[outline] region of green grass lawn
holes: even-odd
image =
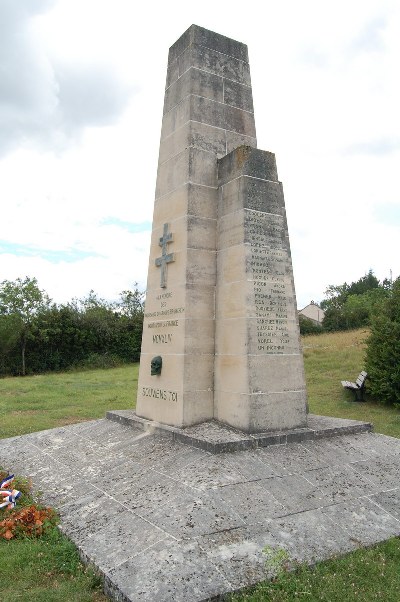
[[[3,600],[17,600],[21,602],[105,602],[109,599],[103,595],[100,581],[90,569],[86,569],[80,561],[74,544],[61,534],[57,528],[53,528],[40,539],[23,539],[7,542],[0,539],[0,578]]]
[[[400,412],[395,408],[368,400],[363,403],[353,402],[354,394],[341,386],[341,380],[349,380],[354,382],[358,375],[364,367],[365,341],[369,333],[365,328],[352,331],[306,336],[302,338],[308,398],[309,402],[310,412],[316,414],[368,421],[373,423],[375,432],[400,438]]]
[[[134,407],[136,396],[138,365],[130,365],[113,369],[60,373],[23,377],[0,379],[0,438],[13,436],[74,423],[85,420],[103,417],[108,409],[124,409]],[[3,598],[22,602],[106,602],[107,598],[103,595],[99,579],[82,565],[75,547],[57,528],[52,528],[45,536],[37,540],[31,539],[0,540],[0,580]],[[4,511],[0,510],[0,521],[3,516]],[[16,510],[24,504],[23,499]]]
[[[138,365],[131,364],[116,368],[50,374],[0,379],[0,438],[8,437],[66,425],[90,419],[103,418],[107,410],[133,408],[136,400]]]
[[[0,438],[8,437],[104,416],[107,409],[133,409],[136,396],[138,365],[129,365],[120,368],[0,379]],[[400,595],[400,540],[396,538],[365,550],[360,550],[342,557],[318,564],[312,568],[302,566],[294,573],[282,572],[274,582],[266,582],[253,589],[230,597],[231,601],[266,602],[309,601],[344,602],[382,600],[386,602],[398,602]],[[84,570],[73,545],[54,529],[43,539],[37,541],[27,540],[0,540],[0,580],[4,599],[13,598],[20,601],[51,602],[98,602],[106,600],[99,590],[98,582],[91,572]],[[400,412],[367,399],[367,403],[354,403],[352,394],[341,387],[340,380],[354,380],[362,369],[367,331],[363,330],[303,337],[303,342],[306,377],[310,411],[316,414],[364,420],[374,422],[375,431],[400,438]]]
[[[379,600],[385,602],[399,602],[400,580],[399,574],[400,558],[400,541],[397,537],[385,542],[367,549],[361,549],[347,555],[324,562],[319,563],[314,567],[309,567],[302,565],[294,572],[281,572],[276,580],[262,583],[246,592],[230,596],[230,602],[370,602]]]

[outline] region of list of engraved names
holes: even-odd
[[[251,251],[250,267],[253,275],[253,280],[256,320],[258,353],[276,354],[289,352],[290,338],[288,315],[288,308],[291,301],[291,282],[286,275],[286,267],[288,263],[288,255],[284,217],[247,209],[245,213],[245,223],[246,241],[250,243]]]

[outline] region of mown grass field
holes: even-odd
[[[107,410],[132,408],[135,404],[138,372],[138,365],[127,365],[117,368],[70,372],[0,379],[0,439],[79,422],[87,419],[103,418]]]
[[[310,411],[315,414],[353,419],[364,420],[373,423],[375,432],[400,438],[400,413],[397,409],[369,400],[367,394],[365,403],[353,403],[354,395],[351,391],[342,389],[341,380],[355,381],[358,375],[364,367],[365,341],[369,333],[365,328],[352,331],[307,336],[302,339],[304,356],[306,379]]]
[[[112,369],[62,373],[20,378],[8,378],[0,380],[0,438],[8,437],[104,416],[107,409],[125,409],[133,407],[136,394],[138,366],[131,365]],[[394,539],[379,545],[319,564],[315,568],[302,567],[295,573],[283,572],[274,583],[266,582],[251,590],[231,597],[231,601],[265,602],[306,601],[347,602],[379,600],[386,602],[398,602],[400,595],[400,539]],[[54,529],[42,540],[0,541],[0,580],[3,597],[26,602],[33,600],[37,602],[100,602],[107,599],[100,593],[98,581],[82,567],[74,547]],[[400,411],[374,402],[354,403],[352,394],[341,387],[340,380],[354,380],[363,368],[363,360],[367,330],[358,330],[349,332],[303,337],[306,379],[311,413],[370,421],[375,425],[375,431],[400,438]]]

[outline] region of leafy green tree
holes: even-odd
[[[366,368],[369,377],[368,388],[377,400],[384,403],[400,403],[400,277],[394,283],[389,296],[382,304],[373,317],[371,327],[371,333],[367,341]]]
[[[354,282],[348,287],[347,292],[348,295],[361,295],[371,290],[378,289],[381,285],[377,277],[374,275],[372,270],[369,270],[369,272],[358,280]]]
[[[0,286],[0,375],[25,373],[27,371],[34,373],[67,369],[74,366],[89,367],[107,367],[126,362],[133,362],[139,360],[143,323],[143,293],[136,288],[122,292],[118,301],[113,303],[100,298],[93,290],[83,299],[72,299],[69,303],[62,305],[51,304],[46,294],[38,288],[36,279],[27,279],[14,282],[5,281]],[[21,356],[23,365],[21,371]]]
[[[326,298],[321,301],[320,306],[324,311],[332,308],[336,309],[341,308],[347,298],[349,285],[346,282],[341,285],[329,285],[325,292]]]
[[[3,280],[0,285],[0,315],[3,316],[3,332],[4,330],[4,324],[8,323],[8,327],[12,323],[14,330],[14,335],[19,343],[21,358],[21,371],[22,375],[26,375],[26,350],[27,342],[32,332],[34,323],[38,316],[49,308],[51,301],[47,294],[39,288],[38,283],[36,278],[29,278],[28,276],[23,279],[19,278],[14,281]]]
[[[18,343],[18,337],[19,319],[14,316],[6,315],[0,315],[0,374],[5,374],[10,372],[10,364],[20,364],[19,353],[17,358],[15,353]]]
[[[116,305],[116,309],[122,314],[131,318],[137,317],[143,315],[144,305],[144,292],[139,291],[138,287],[137,282],[134,283],[135,289],[133,290],[125,290],[120,293],[120,298]]]
[[[389,294],[391,282],[386,279],[381,284],[371,270],[358,280],[349,284],[345,283],[337,286],[330,285],[325,292],[327,298],[321,302],[321,306],[325,311],[325,316],[323,322],[324,329],[330,331],[351,329],[369,325],[371,320],[371,316],[376,309]]]

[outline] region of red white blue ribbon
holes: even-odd
[[[14,479],[15,474],[10,474],[12,475],[8,475],[1,481],[0,482],[0,489],[3,489],[8,488],[8,487]]]
[[[15,507],[17,501],[21,495],[21,492],[15,489],[9,490],[11,489],[6,489],[11,483],[14,479],[14,474],[9,475],[0,482],[0,509],[3,508],[11,509]]]
[[[15,507],[18,499],[21,495],[21,492],[17,490],[8,491],[6,490],[2,490],[4,491],[0,491],[1,497],[0,499],[3,499],[2,503],[0,503],[0,508],[8,507],[7,508],[7,509],[11,509]]]

